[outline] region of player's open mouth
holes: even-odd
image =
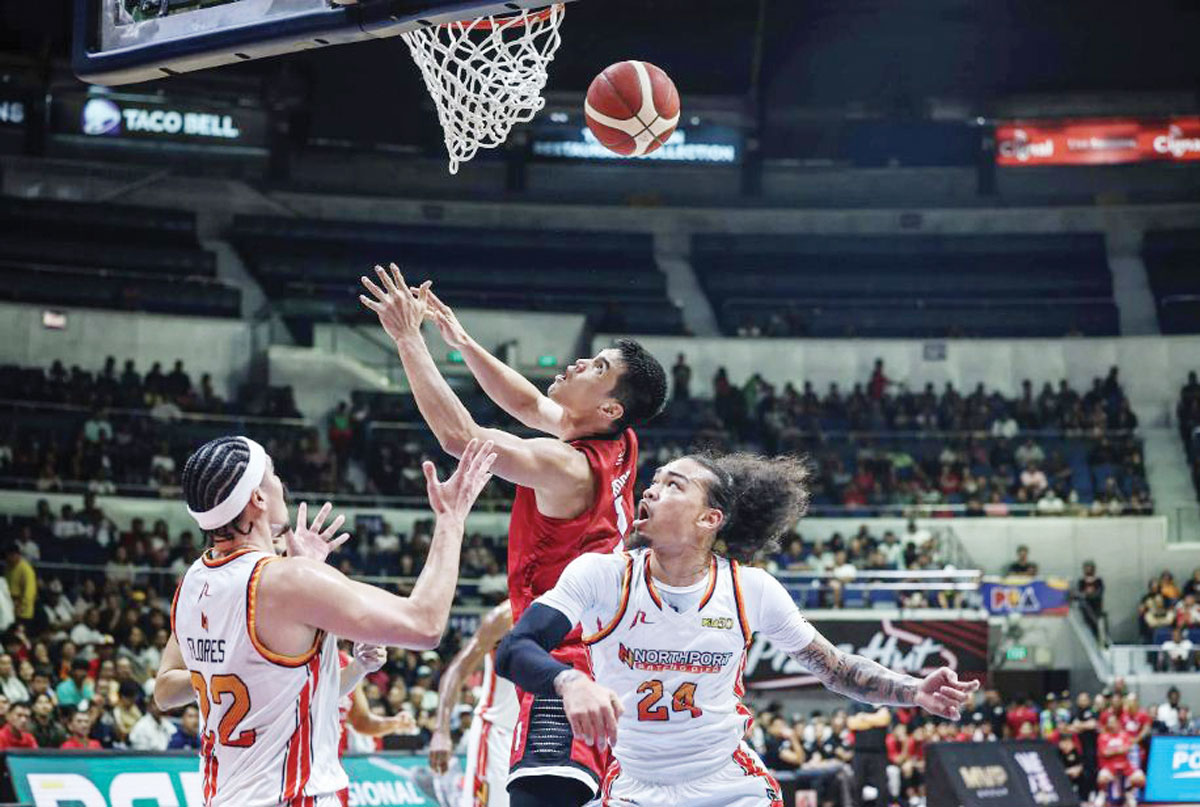
[[[638,505],[636,512],[636,517],[632,525],[634,529],[638,529],[649,521],[651,513],[647,504],[645,501],[641,501]]]

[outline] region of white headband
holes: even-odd
[[[246,443],[250,453],[249,460],[240,478],[229,494],[212,508],[206,511],[198,512],[188,507],[188,512],[202,530],[213,530],[229,524],[239,516],[249,502],[253,490],[261,484],[266,472],[267,455],[262,446],[252,439],[243,436],[238,438]]]

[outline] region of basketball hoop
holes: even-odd
[[[565,10],[561,3],[535,10],[523,10],[511,15],[482,17],[474,20],[427,26],[402,34],[436,106],[448,153],[450,174],[456,174],[460,163],[470,160],[480,148],[495,148],[505,142],[514,124],[530,121],[546,104],[541,94],[547,79],[547,69],[561,41],[559,29]]]

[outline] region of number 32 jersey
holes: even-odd
[[[812,642],[815,632],[780,583],[761,569],[741,567],[735,562],[713,555],[707,579],[686,589],[672,589],[654,580],[650,570],[651,550],[639,549],[628,553],[583,555],[567,567],[555,588],[536,601],[554,608],[583,627],[583,642],[588,646],[596,682],[617,692],[624,710],[618,724],[618,739],[613,752],[623,772],[641,781],[667,784],[703,778],[726,764],[742,742],[751,714],[741,701],[745,693],[742,675],[752,634],[760,630],[784,652],[797,652]]]
[[[192,680],[201,714],[201,755],[204,807],[265,807],[277,805],[312,807],[319,797],[347,787],[348,780],[338,760],[338,705],[339,663],[335,637],[318,632],[312,647],[301,656],[283,656],[270,651],[256,634],[257,587],[262,569],[279,558],[255,549],[242,549],[215,559],[209,550],[189,568],[178,588],[172,606],[172,628]]]

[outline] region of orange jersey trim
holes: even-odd
[[[213,549],[209,548],[201,555],[201,559],[205,566],[209,568],[218,568],[239,557],[250,552],[256,551],[260,551],[253,547],[243,547],[231,553],[218,558],[209,556]]]
[[[623,617],[628,605],[630,595],[632,575],[633,557],[625,552],[626,567],[623,577],[620,604],[612,620],[597,633],[588,636],[584,636],[580,639],[586,646],[599,642],[612,633],[619,624]]]
[[[264,557],[256,563],[247,583],[247,602],[246,611],[248,635],[255,649],[267,660],[278,665],[293,668],[304,666],[316,655],[319,650],[324,637],[323,631],[318,630],[315,635],[312,647],[303,654],[291,656],[277,653],[267,648],[258,636],[256,626],[257,606],[257,591],[261,574],[266,565],[282,559],[275,557]]]
[[[712,558],[709,582],[707,589],[700,602],[697,611],[702,610],[712,597],[715,591],[718,574],[718,566],[715,554]]]
[[[739,622],[742,630],[746,646],[749,647],[752,641],[752,631],[745,613],[744,599],[740,585],[739,568],[737,561],[731,560],[730,565],[731,574],[733,585],[733,590],[737,608]]]

